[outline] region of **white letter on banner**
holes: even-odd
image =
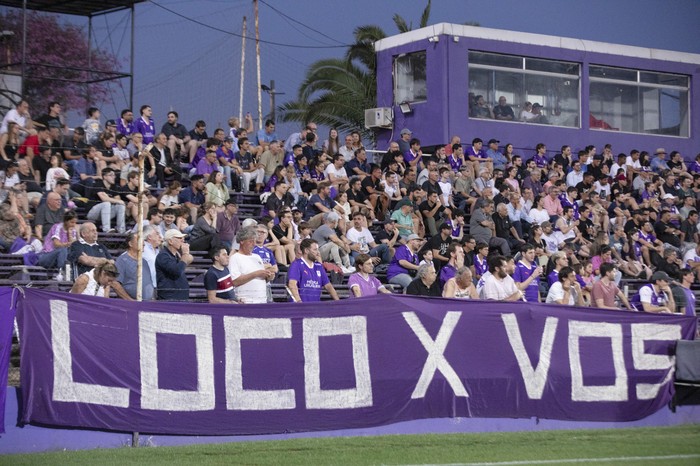
[[[363,315],[349,317],[325,318],[308,318],[303,320],[303,340],[305,363],[304,370],[305,378],[306,409],[339,409],[358,408],[372,406],[372,391],[366,325],[366,319]],[[321,389],[319,338],[325,336],[337,336],[340,335],[352,335],[352,354],[356,384],[355,388],[347,389],[333,389],[325,390]]]
[[[668,373],[662,382],[658,384],[652,384],[638,383],[636,386],[636,397],[641,400],[647,400],[654,399],[658,394],[660,388],[668,383],[674,375],[675,356],[671,355],[655,354],[649,354],[645,353],[645,341],[650,340],[675,341],[681,339],[681,326],[677,325],[671,325],[638,323],[631,325],[632,335],[632,352],[634,368],[638,370],[668,370]]]
[[[120,387],[110,387],[101,385],[75,382],[73,381],[72,358],[70,350],[70,326],[68,314],[67,302],[60,300],[50,300],[51,318],[51,331],[53,358],[53,401],[88,403],[126,408],[129,406],[129,389]]]
[[[291,338],[292,334],[291,319],[287,318],[260,318],[224,317],[224,326],[226,338],[226,364],[225,369],[227,409],[234,410],[264,410],[295,409],[295,389],[275,390],[252,390],[243,388],[241,340]]]
[[[558,322],[558,319],[554,317],[547,317],[546,319],[540,346],[538,365],[534,369],[526,351],[523,342],[517,319],[515,314],[502,314],[501,317],[504,323],[510,344],[516,358],[524,381],[527,394],[530,399],[541,399],[547,381],[548,371],[550,367],[552,350]]]
[[[628,401],[627,384],[628,377],[624,362],[622,324],[590,322],[570,320],[569,325],[569,334],[568,347],[571,372],[571,396],[573,401]],[[609,338],[611,342],[612,353],[615,375],[615,385],[601,386],[584,386],[579,343],[581,337]]]
[[[141,386],[141,407],[145,409],[183,411],[201,411],[214,409],[215,403],[212,328],[211,316],[202,315],[184,315],[164,313],[140,312],[139,317],[139,331]],[[182,390],[160,389],[158,384],[157,338],[159,334],[195,335],[197,374],[197,390]]]
[[[406,321],[428,353],[422,372],[411,397],[412,399],[423,398],[437,369],[441,372],[454,392],[456,396],[470,397],[468,393],[457,374],[445,358],[444,352],[454,330],[461,316],[462,312],[450,312],[446,314],[436,339],[432,339],[414,312],[403,312],[403,316]]]

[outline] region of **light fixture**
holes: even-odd
[[[428,41],[432,43],[436,43],[439,42],[439,36],[435,35],[437,36],[432,36],[428,38]]]
[[[399,106],[401,111],[404,115],[412,113],[413,110],[408,102],[403,102],[399,104]]]

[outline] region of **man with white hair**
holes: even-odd
[[[340,216],[334,212],[330,212],[324,215],[324,224],[317,228],[312,237],[319,245],[319,249],[322,260],[332,262],[338,266],[345,273],[352,273],[356,270],[350,265],[349,254],[351,250],[349,246],[336,234],[336,230]]]
[[[276,274],[271,264],[265,264],[260,256],[253,253],[255,247],[257,232],[257,226],[248,226],[242,228],[237,234],[236,238],[239,245],[239,250],[231,256],[228,265],[236,292],[236,296],[240,302],[248,304],[259,303],[267,303],[267,281],[272,280]]]

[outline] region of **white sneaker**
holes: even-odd
[[[64,279],[63,274],[59,272],[54,278],[54,280],[61,282],[65,280]]]
[[[355,272],[355,267],[351,266],[347,267],[343,266],[341,266],[341,270],[345,273],[343,274],[351,274]]]

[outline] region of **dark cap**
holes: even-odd
[[[659,280],[664,280],[670,283],[671,279],[667,273],[661,271],[657,271],[652,275],[650,280],[651,282],[655,282]]]
[[[451,224],[447,222],[443,222],[441,225],[441,230],[446,229],[452,230],[452,226]]]
[[[225,205],[237,205],[237,203],[234,198],[229,198],[225,203]]]
[[[500,141],[496,139],[491,138],[488,142],[489,145],[495,143],[497,144],[501,142]]]
[[[391,224],[392,223],[396,223],[396,220],[391,218],[388,219],[383,222],[383,225]]]
[[[226,142],[231,142],[231,143],[235,140],[232,137],[228,136],[226,136],[223,141]]]
[[[115,120],[111,119],[109,120],[107,120],[105,126],[116,126],[116,124]]]
[[[544,108],[544,106],[539,103],[534,103],[533,106],[533,108]]]
[[[410,201],[406,199],[403,199],[396,204],[396,209],[399,209],[403,207],[404,206],[410,206],[412,205]]]

